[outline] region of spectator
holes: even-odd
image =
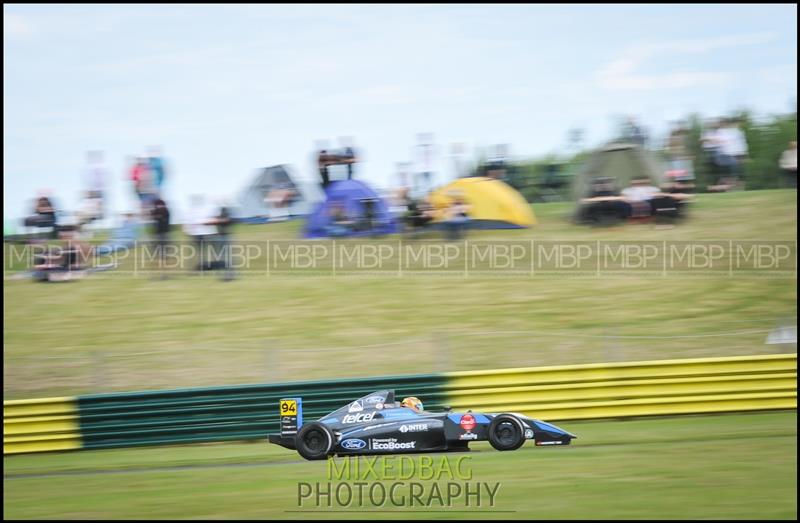
[[[217,228],[216,246],[215,250],[222,258],[223,281],[232,281],[235,277],[231,261],[231,248],[230,233],[233,223],[230,208],[222,201],[219,210],[214,222]]]
[[[153,203],[153,207],[151,211],[151,216],[153,223],[153,231],[155,239],[155,243],[159,264],[158,268],[163,271],[164,265],[165,251],[169,241],[170,223],[170,211],[165,201],[159,196]]]
[[[80,277],[85,273],[86,263],[90,258],[92,250],[90,245],[80,240],[78,236],[78,226],[74,224],[65,224],[59,228],[57,235],[61,245],[54,249],[49,250],[34,257],[33,276],[34,280],[43,282],[56,281],[66,281]]]
[[[741,185],[743,178],[743,163],[748,155],[748,145],[744,134],[739,127],[740,120],[734,118],[728,118],[717,132],[718,147],[718,160],[723,170],[725,178],[722,181],[722,185],[729,188]]]
[[[408,201],[408,187],[399,187],[391,192],[391,196],[389,199],[389,211],[390,215],[401,219],[401,220],[407,209]]]
[[[491,157],[487,163],[486,170],[486,176],[494,179],[505,180],[507,173],[507,161],[508,157],[507,150],[507,146],[503,145],[496,145],[493,157]]]
[[[712,157],[714,152],[717,148],[717,141],[716,134],[720,126],[720,120],[716,119],[709,119],[704,123],[704,128],[700,137],[700,141],[704,150],[709,153]]]
[[[149,170],[149,163],[146,158],[138,157],[134,157],[131,162],[130,172],[129,176],[136,194],[142,206],[146,207],[150,200],[151,195],[154,190]]]
[[[465,228],[469,220],[469,207],[463,198],[460,194],[455,194],[451,204],[445,211],[445,216],[444,225],[446,229],[446,239],[454,241],[460,239]]]
[[[629,117],[627,120],[626,131],[626,138],[629,142],[640,146],[645,147],[647,140],[647,135],[643,128],[639,126],[633,117]]]
[[[779,163],[783,173],[786,187],[797,189],[797,160],[796,141],[791,141],[789,144],[788,149],[783,152]]]
[[[82,227],[102,218],[102,202],[96,191],[86,191],[85,196],[82,201],[80,208],[77,213],[78,221],[78,225]]]
[[[140,197],[142,208],[142,216],[149,216],[153,203],[157,197],[156,178],[156,173],[152,170],[150,162],[148,158],[142,157],[139,158],[140,170],[140,181],[139,185]]]
[[[354,221],[347,214],[344,204],[341,202],[333,202],[330,208],[331,221],[327,228],[328,235],[332,237],[341,237],[350,234],[354,225]]]
[[[413,236],[417,236],[419,232],[431,223],[434,218],[434,211],[427,198],[420,201],[408,198],[407,201],[407,211],[404,218],[404,222],[411,230]]]
[[[277,185],[268,192],[264,197],[264,201],[269,208],[269,221],[273,222],[280,221],[284,221],[290,218],[291,214],[291,206],[297,196],[296,191],[288,184],[283,183]]]
[[[330,182],[329,177],[328,166],[327,162],[328,154],[326,150],[321,150],[318,157],[319,159],[319,168],[320,174],[322,181],[322,189],[326,189]]]
[[[694,192],[694,178],[693,159],[689,151],[688,144],[688,129],[684,124],[679,122],[670,133],[666,146],[666,154],[669,167],[665,175],[671,182],[670,187],[676,192]]]
[[[588,197],[582,199],[576,213],[576,219],[578,223],[596,226],[614,225],[630,217],[631,206],[624,198],[618,195],[613,177],[596,177],[591,180],[589,190]]]
[[[86,176],[87,198],[95,200],[99,207],[96,219],[102,220],[105,215],[105,209],[106,189],[108,177],[108,169],[104,161],[104,156],[102,151],[91,151],[87,153],[87,162],[88,164]]]
[[[141,199],[139,187],[140,181],[142,177],[141,166],[137,157],[128,156],[126,159],[126,163],[129,167],[127,176],[136,195],[138,199]]]
[[[158,147],[150,147],[150,156],[148,159],[148,167],[153,179],[152,181],[154,193],[155,196],[163,197],[163,188],[166,177],[165,163],[163,159],[161,149]]]
[[[624,199],[631,207],[631,211],[630,216],[634,218],[640,218],[652,216],[653,211],[651,201],[655,196],[661,192],[659,188],[651,185],[650,180],[646,178],[642,178],[632,180],[631,185],[620,193]]]
[[[201,272],[207,269],[206,256],[206,249],[216,230],[212,223],[213,219],[209,218],[204,196],[200,195],[193,195],[190,201],[190,208],[184,228],[184,232],[191,237],[194,245],[198,252],[198,263],[196,270]]]
[[[719,184],[722,176],[722,168],[719,161],[719,155],[721,140],[721,136],[719,135],[720,123],[718,120],[709,120],[701,136],[700,140],[705,154],[707,167],[713,181],[709,186],[709,190],[714,191]]]
[[[38,230],[37,234],[50,239],[58,239],[57,220],[55,208],[47,194],[42,191],[36,201],[34,208],[33,215],[24,220],[25,227],[32,227]]]
[[[322,141],[318,141],[317,144],[318,151],[317,156],[317,163],[321,179],[322,179],[322,186],[323,190],[326,189],[330,182],[328,168],[328,164],[330,156],[327,150],[326,142]]]
[[[611,177],[596,177],[591,180],[589,192],[589,198],[604,197],[616,196],[615,179]]]
[[[353,179],[354,167],[358,160],[355,150],[352,145],[353,141],[352,138],[347,137],[339,139],[342,146],[342,152],[339,160],[347,165],[348,173],[348,180]]]
[[[692,198],[692,194],[685,191],[685,184],[679,181],[674,180],[668,181],[662,187],[660,192],[655,194],[650,201],[653,215],[656,223],[666,227],[672,227],[674,222],[685,217],[687,207]]]
[[[667,154],[669,162],[669,168],[673,178],[688,181],[694,179],[692,156],[689,150],[689,132],[687,127],[682,123],[678,123],[675,128],[671,131],[667,145]]]

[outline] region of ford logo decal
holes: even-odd
[[[355,450],[362,449],[366,446],[366,442],[360,439],[346,439],[341,444],[341,448],[349,450]]]

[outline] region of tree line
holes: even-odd
[[[728,116],[738,118],[748,144],[748,156],[743,165],[745,190],[777,189],[783,187],[783,178],[779,164],[781,156],[791,141],[797,140],[797,111],[786,114],[775,114],[762,118],[757,118],[752,111],[744,110]],[[506,181],[519,190],[528,201],[535,202],[571,199],[571,187],[573,178],[583,166],[594,150],[583,148],[577,152],[564,156],[552,154],[532,159],[510,163],[506,169]],[[714,184],[715,178],[710,156],[703,147],[701,138],[705,130],[706,118],[696,112],[683,120],[688,131],[688,149],[692,157],[697,192],[706,192],[709,186]],[[648,148],[666,163],[665,144],[650,144]],[[478,175],[484,174],[489,168],[485,162],[479,162],[474,173]]]

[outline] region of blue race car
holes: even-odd
[[[338,456],[434,452],[468,451],[470,441],[489,441],[493,448],[500,451],[517,450],[528,440],[533,440],[537,446],[554,445],[568,445],[576,436],[553,425],[516,413],[454,413],[449,411],[437,413],[424,411],[422,402],[412,396],[396,403],[393,390],[379,390],[356,400],[314,422],[304,424],[302,417],[302,398],[281,399],[281,433],[267,436],[270,442],[298,452],[303,457],[309,460],[325,459],[333,454]]]

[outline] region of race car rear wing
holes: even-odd
[[[281,399],[279,404],[280,408],[280,431],[281,437],[287,437],[294,438],[303,423],[302,416],[302,398],[295,398]]]
[[[298,431],[302,426],[303,422],[302,411],[302,398],[288,398],[279,400],[280,430],[280,434],[268,434],[268,442],[275,444],[294,450],[295,448],[295,437]]]

